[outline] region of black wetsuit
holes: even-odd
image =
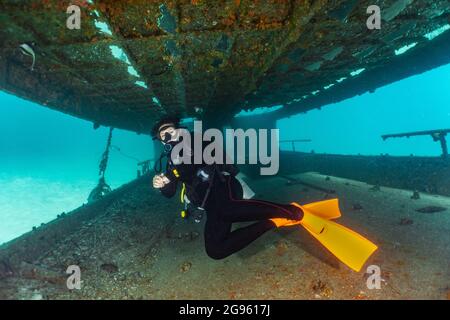
[[[221,173],[232,171],[229,166],[225,165],[183,164],[174,165],[170,161],[165,174],[171,181],[160,190],[165,197],[172,197],[176,192],[178,181],[185,183],[187,190],[187,197],[197,206],[201,205],[210,187],[204,206],[207,218],[204,231],[205,247],[207,254],[213,259],[222,259],[242,249],[267,231],[274,228],[275,224],[268,219],[275,218],[299,219],[301,213],[293,206],[280,204],[259,200],[249,200],[243,199],[243,190],[239,181],[231,174]],[[208,173],[212,180],[200,183],[196,173],[202,169]],[[232,231],[232,223],[239,222],[254,222],[254,224]],[[173,170],[176,169],[176,176]]]

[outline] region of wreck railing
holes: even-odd
[[[291,140],[283,140],[279,141],[280,144],[285,143],[290,143],[292,148],[292,151],[295,152],[296,152],[295,145],[295,143],[301,143],[310,142],[313,140],[309,139],[295,139]]]
[[[137,176],[139,177],[145,175],[149,173],[153,167],[155,160],[156,159],[147,159],[149,160],[142,161],[138,163],[137,164],[138,167],[137,172]]]
[[[390,134],[382,135],[382,140],[386,140],[390,138],[400,138],[404,137],[409,138],[413,136],[417,136],[430,135],[435,142],[440,142],[442,151],[442,157],[445,159],[449,158],[448,157],[448,148],[446,138],[447,134],[450,133],[450,129],[437,129],[439,130],[434,130],[422,131],[403,133],[395,134]]]

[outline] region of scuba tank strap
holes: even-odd
[[[158,160],[155,161],[154,167],[154,171],[157,173],[161,173],[162,171],[162,162],[164,157],[166,157],[166,155],[167,154],[161,153],[158,159]]]
[[[204,210],[205,204],[208,199],[214,184],[216,176],[217,176],[221,183],[225,183],[226,179],[224,174],[220,169],[218,165],[213,165],[213,169],[208,180],[208,187],[202,202],[200,208]]]
[[[216,166],[214,166],[215,168],[209,178],[208,184],[209,184],[202,202],[200,208],[203,209],[204,209],[206,202],[209,197],[209,195],[213,186],[216,174],[217,173],[218,173]],[[220,173],[219,171],[219,179],[225,179]]]
[[[215,166],[214,164],[214,174],[215,176],[216,172],[221,182],[224,183],[226,181],[225,178],[225,177],[223,173],[216,164]]]

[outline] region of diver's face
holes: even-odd
[[[173,126],[164,125],[160,127],[164,128],[163,129],[159,131],[159,136],[160,140],[164,143],[166,143],[175,139],[176,139],[177,133],[177,129]]]

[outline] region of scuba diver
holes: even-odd
[[[194,164],[193,157],[194,151],[187,156],[192,157],[190,162],[184,163],[173,160],[177,157],[172,154],[176,145],[182,142],[183,138],[180,130],[187,130],[181,127],[177,117],[167,117],[160,120],[154,127],[152,131],[153,139],[157,139],[163,143],[164,151],[159,160],[159,169],[154,170],[158,172],[162,171],[162,164],[161,160],[164,155],[168,158],[165,172],[156,174],[153,179],[153,187],[159,189],[164,196],[169,198],[175,195],[179,183],[183,184],[182,197],[192,206],[201,211],[206,213],[206,220],[204,232],[204,236],[206,253],[213,259],[222,259],[242,249],[268,231],[284,225],[291,225],[303,218],[303,210],[299,207],[292,204],[280,204],[262,200],[244,199],[243,194],[243,187],[236,176],[239,172],[234,165],[224,164],[206,164],[202,158],[202,164]],[[232,224],[239,222],[254,222],[253,224],[232,231]]]
[[[206,219],[204,235],[206,253],[213,259],[222,259],[242,249],[268,231],[278,227],[301,226],[339,260],[355,271],[359,272],[370,257],[378,248],[374,243],[352,230],[334,221],[341,216],[338,198],[325,200],[302,205],[294,202],[290,204],[280,204],[267,201],[244,198],[245,183],[241,184],[236,166],[214,162],[207,163],[202,158],[199,164],[193,161],[197,152],[188,140],[183,141],[188,131],[180,125],[180,120],[176,117],[166,117],[159,121],[154,127],[152,131],[153,138],[162,142],[164,146],[164,151],[155,165],[156,174],[153,179],[153,187],[159,189],[163,195],[170,198],[176,194],[178,182],[182,184],[181,198],[184,203],[194,207],[202,212],[206,212]],[[232,224],[239,222],[254,222],[247,226],[232,231]],[[166,170],[162,173],[162,158],[167,157]],[[200,149],[202,155],[205,148],[202,142]],[[181,144],[182,147],[179,154],[175,152]],[[191,161],[182,161],[186,159]]]

